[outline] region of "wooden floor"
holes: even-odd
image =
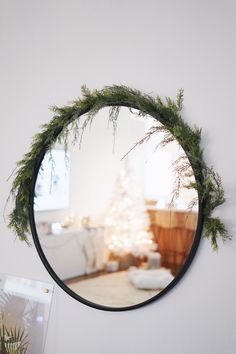
[[[111,274],[104,270],[103,271],[99,271],[91,273],[92,274],[87,274],[72,278],[64,280],[64,282],[66,285],[70,285],[76,283],[80,281],[85,280],[96,278],[99,276],[109,274]]]

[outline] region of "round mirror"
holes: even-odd
[[[190,185],[195,181],[193,171],[184,150],[159,122],[149,116],[144,117],[136,111],[121,106],[114,132],[114,124],[109,124],[109,108],[103,108],[96,115],[91,126],[76,140],[75,125],[68,125],[67,130],[66,147],[58,140],[41,159],[33,182],[35,195],[33,220],[34,226],[33,236],[41,257],[48,270],[60,286],[75,298],[93,307],[110,310],[125,310],[143,305],[161,296],[176,284],[188,267],[196,250],[200,237],[200,219],[198,215],[198,194]],[[81,117],[79,130],[86,122],[86,117]]]

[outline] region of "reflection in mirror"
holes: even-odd
[[[34,206],[36,227],[39,240],[46,259],[56,274],[68,288],[81,297],[95,304],[112,308],[121,308],[140,304],[150,299],[165,289],[180,271],[187,259],[195,237],[198,215],[198,201],[196,191],[188,186],[194,181],[193,173],[186,155],[175,139],[167,144],[166,131],[153,118],[137,116],[137,112],[121,107],[115,134],[108,123],[109,109],[105,107],[97,114],[90,129],[84,131],[82,143],[73,143],[74,133],[69,134],[67,152],[59,142],[45,155],[36,181]]]

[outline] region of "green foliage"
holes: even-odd
[[[205,220],[204,224],[205,228],[205,237],[211,240],[212,248],[215,250],[219,249],[218,248],[217,238],[219,237],[224,241],[231,239],[231,236],[229,235],[227,230],[225,226],[222,222],[218,217],[212,218],[214,217],[206,217]]]
[[[17,165],[16,175],[13,183],[10,195],[16,204],[9,217],[9,226],[21,240],[28,242],[29,224],[30,187],[32,179],[32,175],[40,155],[48,151],[53,144],[57,141],[64,142],[66,149],[69,130],[70,128],[74,135],[74,142],[79,141],[81,146],[83,135],[86,128],[92,124],[94,118],[100,109],[104,107],[110,107],[109,121],[113,124],[113,133],[115,138],[118,117],[120,107],[123,106],[140,111],[137,115],[141,118],[150,115],[163,125],[159,128],[153,129],[144,137],[142,142],[147,141],[153,133],[159,130],[165,131],[166,135],[162,143],[162,147],[176,138],[184,150],[191,164],[195,177],[196,182],[192,184],[188,188],[195,188],[199,196],[199,201],[203,206],[204,220],[204,228],[205,236],[211,240],[214,250],[218,245],[217,241],[220,237],[223,241],[230,238],[230,237],[223,223],[217,218],[213,218],[212,214],[215,208],[224,202],[224,193],[220,177],[212,169],[207,167],[203,159],[203,151],[200,144],[201,140],[201,130],[196,127],[190,127],[182,118],[180,113],[183,107],[183,90],[180,90],[175,101],[168,97],[164,101],[158,96],[154,98],[137,90],[124,86],[115,86],[106,87],[100,91],[97,90],[91,91],[85,86],[82,87],[82,98],[77,99],[70,106],[58,107],[54,106],[51,108],[54,114],[53,118],[49,123],[42,126],[42,131],[35,135],[30,150]]]

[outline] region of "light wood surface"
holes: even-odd
[[[162,259],[162,266],[171,269],[172,274],[176,275],[182,267],[186,260],[191,249],[195,235],[198,217],[198,213],[195,212],[189,213],[185,211],[181,211],[159,210],[151,209],[147,211],[149,212],[151,223],[151,229],[154,236],[154,240],[158,245],[158,251],[161,255]]]

